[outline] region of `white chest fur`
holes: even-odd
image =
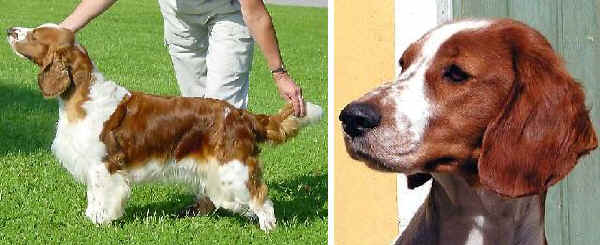
[[[94,75],[96,79],[94,84],[90,87],[89,100],[85,102],[82,106],[86,113],[86,115],[83,119],[76,122],[69,122],[64,107],[64,102],[59,99],[59,119],[57,125],[57,130],[55,138],[52,144],[52,151],[66,169],[81,183],[86,183],[86,177],[88,168],[95,165],[102,164],[101,160],[106,154],[105,147],[99,137],[104,123],[114,111],[125,95],[130,94],[127,90],[117,85],[111,81],[104,81],[101,74],[95,72]]]

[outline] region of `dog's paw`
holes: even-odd
[[[254,212],[258,218],[259,219],[259,223],[260,229],[266,232],[268,232],[272,230],[276,227],[276,219],[274,213],[273,205],[271,201],[267,200],[261,208],[254,210]]]
[[[259,215],[259,223],[260,229],[266,232],[270,232],[271,230],[275,229],[276,225],[276,219],[274,215],[272,214],[261,217]]]
[[[86,217],[88,217],[94,224],[98,224],[103,225],[101,224],[106,224],[110,223],[111,220],[109,218],[103,210],[91,208],[88,208],[86,211]]]
[[[114,220],[120,217],[123,213],[115,211],[111,212],[106,210],[106,209],[95,207],[88,207],[86,210],[86,217],[88,217],[94,224],[103,225],[111,223]]]

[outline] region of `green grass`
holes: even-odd
[[[118,242],[148,243],[267,244],[325,244],[327,239],[327,146],[326,115],[319,125],[305,129],[298,137],[279,147],[264,146],[261,157],[265,167],[265,178],[275,205],[278,227],[270,234],[263,233],[256,224],[236,215],[221,211],[207,217],[177,218],[175,214],[194,199],[184,186],[155,184],[135,187],[124,217],[107,226],[95,226],[85,218],[85,186],[76,183],[54,158],[49,150],[55,131],[57,116],[57,100],[44,100],[37,88],[36,79],[38,68],[14,55],[7,44],[0,45],[0,243],[21,243],[95,242],[114,244]],[[79,41],[87,48],[92,58],[105,76],[130,89],[159,94],[172,95],[178,92],[170,60],[162,42],[162,20],[156,1],[121,1],[78,34]],[[269,6],[277,31],[283,55],[290,73],[304,90],[305,97],[327,109],[327,9]],[[0,1],[3,11],[0,17],[0,29],[16,26],[36,26],[44,22],[60,22],[79,1],[69,0],[39,1]],[[251,77],[250,111],[273,114],[284,103],[279,97],[262,56],[257,50]]]

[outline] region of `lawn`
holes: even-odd
[[[321,123],[305,130],[297,137],[286,144],[276,147],[264,145],[261,157],[265,167],[264,175],[274,202],[278,226],[272,233],[266,234],[259,229],[256,223],[236,215],[221,211],[207,217],[177,218],[176,213],[194,200],[191,194],[184,186],[156,184],[134,187],[124,217],[107,226],[94,226],[85,216],[85,186],[76,183],[54,158],[49,150],[55,131],[57,116],[57,100],[44,100],[37,88],[37,67],[13,54],[6,42],[0,46],[0,243],[62,243],[66,242],[115,244],[120,243],[141,243],[260,244],[324,244],[327,240],[327,20],[327,9],[274,6],[268,6],[274,20],[284,59],[291,74],[303,89],[306,98],[324,107],[325,115]],[[178,91],[169,58],[162,41],[162,21],[156,1],[131,1],[121,1],[78,34],[79,42],[87,48],[90,55],[104,75],[129,89],[158,94],[175,95]],[[15,26],[36,26],[42,23],[61,21],[79,1],[69,0],[1,1],[0,30]],[[275,113],[284,103],[279,97],[261,53],[257,49],[252,70],[249,107],[251,111],[262,113]]]

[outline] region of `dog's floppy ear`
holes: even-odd
[[[562,61],[554,52],[551,46],[543,36],[534,30],[520,26],[510,28],[510,35],[504,35],[512,50],[515,79],[511,92],[502,111],[488,126],[483,137],[482,152],[478,162],[479,175],[481,183],[504,196],[516,197],[544,192],[548,188],[566,176],[576,164],[578,158],[597,147],[597,139],[584,103],[584,94],[579,84],[568,74]]]
[[[38,84],[42,93],[45,98],[53,98],[61,94],[67,90],[72,81],[72,80],[67,63],[68,62],[67,57],[69,50],[72,49],[74,42],[74,35],[71,33],[62,34],[59,41],[54,45],[50,47],[42,64],[40,73],[38,75]]]
[[[71,82],[69,73],[68,68],[64,63],[60,61],[60,58],[54,58],[55,54],[50,54],[54,57],[46,64],[44,64],[42,69],[38,75],[38,84],[40,89],[42,93],[45,98],[53,98],[61,94],[66,91],[69,86]]]

